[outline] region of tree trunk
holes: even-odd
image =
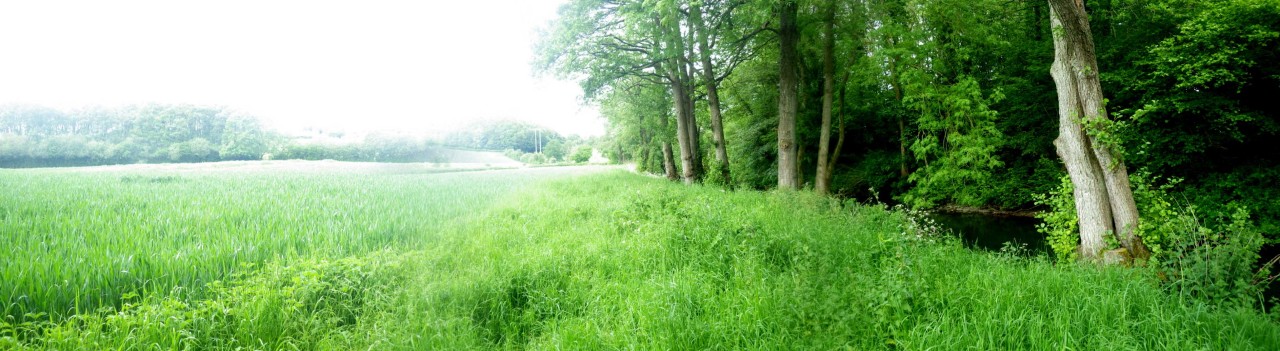
[[[672,181],[677,181],[679,178],[675,168],[673,151],[671,143],[668,141],[662,141],[663,164],[666,178]]]
[[[659,134],[659,137],[661,141],[661,148],[663,160],[663,167],[666,178],[672,181],[675,181],[679,179],[675,166],[674,161],[672,146],[670,142],[669,123],[669,115],[666,113],[662,113],[660,121],[660,126],[662,130]]]
[[[846,136],[846,130],[844,118],[846,92],[849,78],[849,73],[846,71],[841,81],[841,86],[838,99],[839,103],[839,108],[833,117],[839,122],[838,127],[838,138],[835,146],[830,155],[827,166],[826,173],[830,176],[834,174],[834,169],[838,158],[841,152]]]
[[[716,166],[724,183],[728,188],[732,189],[733,185],[723,131],[722,114],[718,92],[718,83],[715,77],[708,40],[709,33],[702,18],[701,6],[692,4],[690,18],[698,39],[698,43],[702,68],[702,77],[706,85],[709,113],[711,121],[712,135],[715,148]]]
[[[692,105],[692,86],[690,82],[688,52],[682,32],[680,21],[669,21],[661,35],[666,42],[668,61],[658,69],[665,69],[665,74],[674,97],[673,101],[676,114],[677,140],[679,145],[681,164],[681,177],[685,184],[692,184],[701,180],[702,171],[698,133]],[[657,23],[663,23],[660,19]]]
[[[793,190],[797,189],[799,184],[796,154],[797,149],[795,144],[796,120],[798,111],[797,90],[798,84],[796,63],[797,59],[796,45],[798,40],[798,29],[795,23],[799,5],[793,0],[784,0],[780,6],[780,25],[779,36],[780,48],[779,71],[779,123],[777,131],[778,143],[778,189]]]
[[[677,136],[680,152],[682,178],[685,184],[693,184],[698,178],[695,153],[697,150],[693,144],[693,139],[697,137],[691,124],[689,116],[692,112],[689,107],[691,98],[686,85],[676,77],[678,73],[671,73],[672,79],[671,85],[673,92],[676,112],[677,130]]]
[[[814,190],[819,194],[825,195],[830,193],[831,171],[834,157],[830,153],[830,139],[832,119],[832,112],[834,93],[834,37],[835,5],[834,1],[829,1],[823,31],[824,38],[823,49],[823,89],[820,136],[815,177],[815,185]]]
[[[1134,232],[1138,223],[1138,216],[1125,165],[1116,157],[1112,148],[1086,133],[1081,121],[1108,119],[1100,86],[1094,48],[1087,16],[1082,5],[1075,0],[1049,0],[1055,55],[1051,73],[1057,87],[1059,105],[1060,135],[1054,142],[1075,187],[1074,195],[1081,234],[1081,257],[1087,260],[1098,260],[1105,246],[1104,235],[1112,233],[1133,258],[1142,259],[1149,257],[1149,251]]]
[[[681,76],[685,85],[686,99],[685,109],[686,125],[689,129],[688,134],[691,137],[689,141],[692,152],[692,166],[694,170],[693,182],[700,182],[705,174],[705,170],[703,164],[700,134],[700,129],[697,123],[693,96],[695,88],[692,74],[693,70],[692,62],[688,60],[689,51],[683,51],[687,54],[683,58],[685,65]]]

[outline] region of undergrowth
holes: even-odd
[[[1277,301],[1267,301],[1263,291],[1278,277],[1271,272],[1280,257],[1261,257],[1262,248],[1268,242],[1247,207],[1225,204],[1208,212],[1227,213],[1231,215],[1206,219],[1197,207],[1171,195],[1179,185],[1179,180],[1155,179],[1148,174],[1138,172],[1131,176],[1135,200],[1142,219],[1136,233],[1153,253],[1148,261],[1139,263],[1150,275],[1159,277],[1160,285],[1179,299],[1224,309],[1241,308],[1264,312],[1277,305]],[[1064,176],[1058,189],[1038,197],[1037,201],[1051,209],[1037,216],[1045,221],[1037,228],[1047,236],[1058,262],[1071,262],[1077,259],[1078,225],[1070,180]],[[1115,237],[1107,236],[1108,250],[1120,247]]]

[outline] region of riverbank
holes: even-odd
[[[957,214],[975,214],[988,216],[1007,217],[1034,218],[1040,211],[1026,210],[1014,210],[979,207],[952,205],[944,205],[932,210],[940,213]]]

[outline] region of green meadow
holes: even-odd
[[[942,230],[884,205],[843,202],[803,192],[726,191],[717,187],[685,186],[611,167],[547,168],[443,173],[425,166],[344,167],[345,163],[279,162],[274,166],[0,170],[0,350],[351,350],[560,349],[727,350],[731,349],[1090,350],[1274,350],[1280,348],[1280,323],[1259,311],[1213,308],[1166,293],[1155,273],[1147,269],[1052,263],[1046,258],[969,250]]]

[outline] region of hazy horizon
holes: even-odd
[[[553,19],[562,0],[525,1],[422,3],[402,1],[343,2],[255,2],[177,3],[161,1],[129,1],[105,3],[89,1],[56,1],[0,4],[0,44],[13,54],[0,57],[0,103],[27,103],[65,109],[93,106],[114,107],[150,103],[219,106],[260,119],[283,132],[308,128],[339,129],[350,132],[391,131],[437,134],[481,120],[510,119],[540,124],[566,135],[603,135],[603,121],[594,107],[581,106],[580,91],[575,83],[533,76],[530,65],[537,29]]]

